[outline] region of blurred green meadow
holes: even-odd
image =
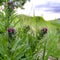
[[[13,14],[10,18],[10,20],[8,23],[7,20],[6,22],[7,18],[6,20],[4,16],[2,19],[0,17],[0,60],[48,60],[51,55],[52,59],[54,58],[55,60],[59,60],[60,56],[60,20],[57,20],[45,21],[43,17],[36,16],[32,17],[23,15],[13,16]],[[9,25],[7,24],[10,22],[10,25],[9,26],[14,28],[15,30],[16,28],[16,32],[15,37],[14,35],[12,39],[10,38],[9,38],[7,30],[8,29],[4,27],[7,27],[6,24]],[[40,35],[42,34],[38,35],[40,34],[38,33],[42,33],[40,32],[42,28],[47,28],[47,33],[43,36]],[[39,39],[40,38],[36,38],[39,37],[43,37]],[[27,29],[26,26],[29,26]]]

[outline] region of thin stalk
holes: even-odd
[[[55,59],[58,60],[58,58]]]
[[[11,12],[8,7],[8,3],[7,5],[8,1],[6,0],[6,4],[5,9],[6,7],[5,14],[6,12],[7,24],[6,22],[7,26],[6,24],[6,30],[8,28],[10,24],[10,20]],[[8,55],[10,60],[11,60],[11,54],[12,56],[11,48],[11,44],[10,39],[11,41],[13,40],[8,37]]]
[[[46,40],[44,44],[43,55],[42,60],[44,60],[46,49],[46,45],[47,41]]]

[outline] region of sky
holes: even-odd
[[[60,18],[60,0],[32,0],[29,2],[27,1],[23,7],[26,9],[23,10],[19,8],[18,7],[17,13],[19,14],[23,14],[31,16],[35,16],[33,15],[37,16],[41,16],[46,20],[51,20],[55,19]]]

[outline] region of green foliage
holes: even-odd
[[[57,59],[58,58],[60,57],[60,30],[58,26],[60,26],[60,24],[58,24],[58,21],[54,22],[55,21],[47,21],[49,22],[43,21],[45,20],[41,17],[37,17],[39,16],[35,17],[35,16],[33,17],[26,16],[22,15],[16,15],[14,10],[13,12],[13,8],[11,11],[10,9],[12,8],[8,8],[10,5],[8,6],[6,6],[5,10],[4,8],[4,13],[2,12],[0,12],[0,60],[48,60],[49,58],[49,56],[51,56]],[[2,1],[4,0],[0,0]]]
[[[5,0],[0,0],[0,3],[7,1]]]
[[[60,56],[60,50],[59,45],[60,47],[59,43],[60,45],[59,40],[59,35],[58,30],[55,29],[57,28],[52,25],[54,24],[51,24],[53,28],[52,30],[50,24],[46,24],[48,23],[44,21],[41,21],[40,22],[40,23],[43,22],[43,26],[43,27],[41,27],[42,25],[41,26],[40,24],[36,26],[39,26],[35,33],[33,29],[34,27],[35,29],[36,24],[35,24],[31,26],[30,24],[31,24],[35,23],[33,22],[34,23],[30,23],[31,19],[30,17],[28,18],[29,17],[24,17],[28,19],[24,20],[22,19],[24,18],[20,18],[23,16],[19,16],[21,17],[19,18],[20,17],[13,14],[11,15],[9,19],[11,20],[9,20],[10,22],[9,26],[7,26],[7,28],[5,27],[6,23],[8,25],[8,22],[5,22],[7,20],[8,21],[7,16],[5,20],[4,16],[5,17],[2,12],[1,14],[0,12],[1,17],[0,15],[0,22],[3,23],[3,21],[5,25],[4,26],[2,23],[1,27],[1,29],[3,25],[4,28],[4,30],[2,29],[3,33],[1,34],[0,35],[0,60],[20,60],[18,59],[23,60],[38,60],[36,59],[40,60],[41,59],[42,60],[44,57],[44,60],[47,60],[49,56],[53,56],[55,58],[59,58]],[[8,28],[10,26],[14,27],[16,29],[17,33],[16,32],[15,37],[12,38],[14,39],[9,38],[8,34],[6,29]],[[47,34],[43,36],[41,35],[42,33],[41,32],[41,28],[46,27],[45,26],[48,28],[48,34]],[[23,25],[21,27],[21,24],[25,24]],[[28,23],[28,25],[26,24],[23,23]],[[36,22],[35,20],[31,20],[34,21]],[[39,23],[39,22],[38,20],[37,23]],[[43,53],[42,52],[44,52],[44,56]],[[39,36],[39,40],[38,38]],[[45,47],[45,51],[44,49]],[[29,21],[26,21],[27,20]],[[47,26],[48,25],[50,26]],[[17,27],[19,28],[16,28]]]

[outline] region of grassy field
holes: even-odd
[[[21,16],[17,16],[16,18],[12,16],[10,18],[11,22],[10,20],[11,23],[10,26],[13,26],[14,29],[16,29],[16,33],[12,35],[14,36],[10,38],[9,36],[11,36],[7,33],[10,33],[6,31],[5,27],[1,27],[4,25],[2,23],[0,29],[0,30],[4,32],[5,33],[0,34],[0,60],[48,60],[50,56],[51,58],[52,56],[52,59],[58,60],[60,57],[60,21],[58,20],[49,21],[45,21],[42,17],[36,16],[38,17],[33,16],[35,17],[23,16],[25,15],[19,15]],[[41,32],[42,34],[41,29],[45,28],[47,29],[47,33],[42,36],[41,34]],[[1,20],[0,22],[1,24]]]

